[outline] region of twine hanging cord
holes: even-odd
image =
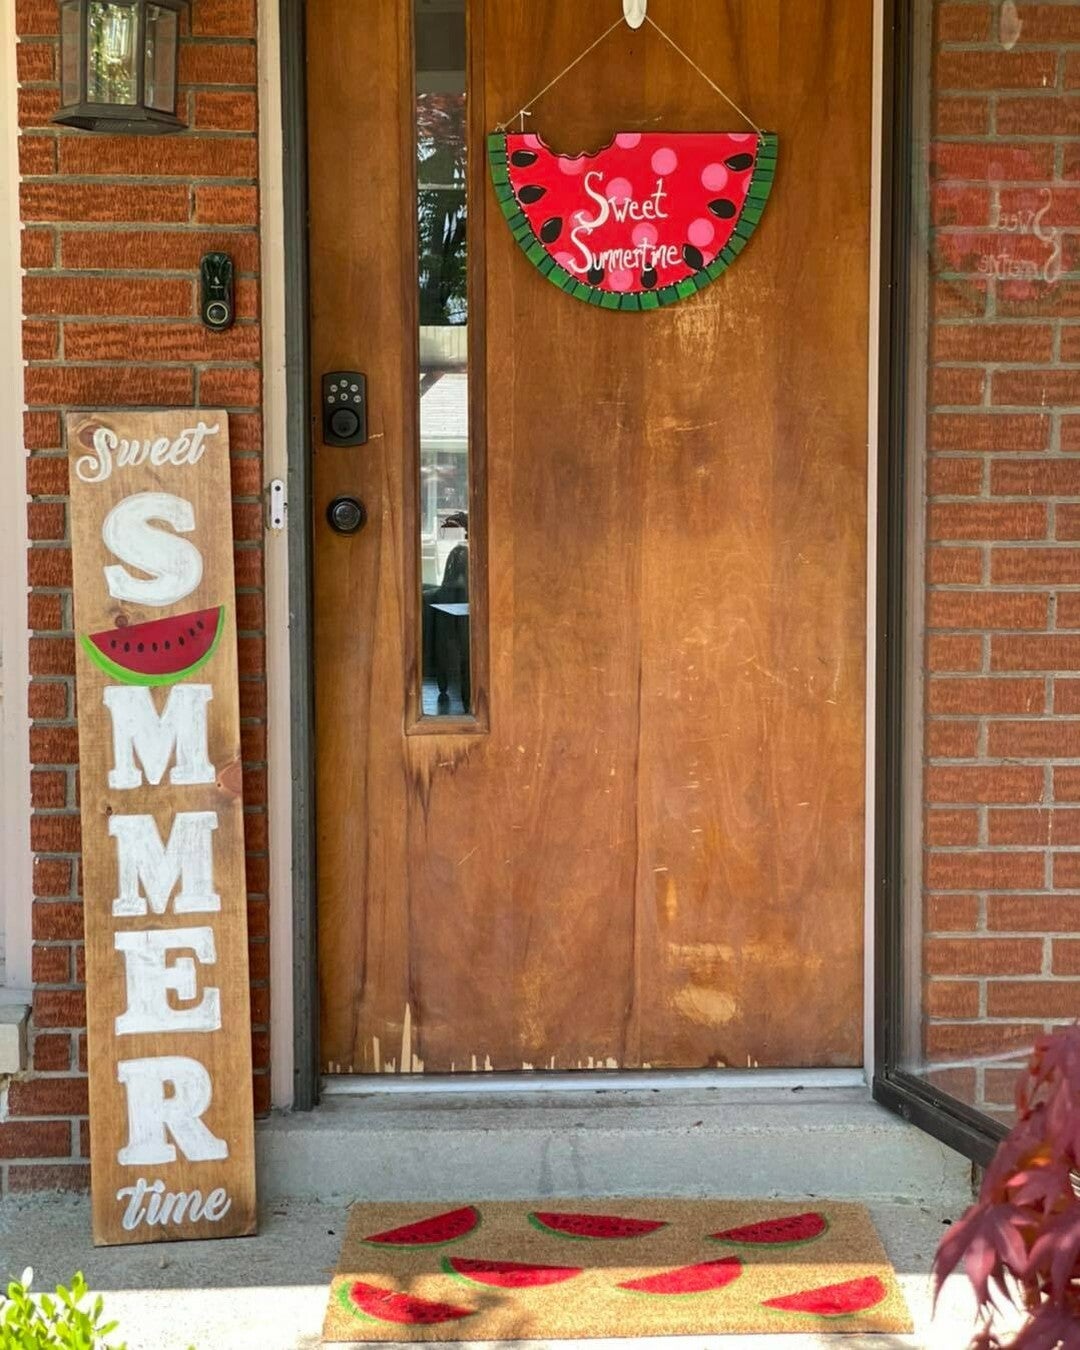
[[[522,131],[525,117],[530,116],[532,107],[594,50],[604,42],[607,37],[625,22],[621,16],[614,22],[515,113],[504,122],[497,124],[496,129],[501,132],[506,130],[515,120],[519,120]],[[662,27],[646,13],[645,20],[703,79],[758,135],[765,134],[747,113],[743,111]]]

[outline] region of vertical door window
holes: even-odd
[[[466,0],[415,0],[415,120],[416,124],[419,357],[419,518],[422,714],[426,717],[469,715],[472,710],[470,635],[470,496],[467,237]]]

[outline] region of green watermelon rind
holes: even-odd
[[[399,1322],[392,1319],[379,1318],[358,1308],[350,1296],[351,1282],[347,1279],[339,1286],[336,1297],[339,1305],[355,1319],[383,1327],[392,1325],[410,1329],[439,1325],[446,1325],[450,1322],[464,1321],[467,1317],[475,1315],[475,1310],[470,1311],[459,1317],[438,1323],[417,1323]]]
[[[569,1241],[589,1242],[602,1241],[624,1241],[635,1240],[648,1237],[668,1226],[665,1221],[646,1232],[621,1235],[600,1235],[574,1234],[550,1227],[542,1222],[534,1212],[529,1212],[527,1219],[531,1226],[546,1235]],[[606,1216],[594,1216],[601,1219]]]
[[[565,1283],[584,1273],[582,1268],[566,1268],[569,1272],[557,1280],[548,1281],[541,1284],[515,1286],[511,1287],[497,1285],[487,1281],[476,1279],[456,1269],[453,1265],[454,1257],[444,1256],[440,1263],[443,1273],[460,1282],[474,1288],[479,1287],[489,1289],[494,1288],[516,1294],[525,1292],[531,1289],[546,1289],[558,1284]]]
[[[707,1240],[725,1246],[732,1246],[748,1251],[760,1250],[768,1252],[797,1247],[802,1247],[826,1237],[830,1228],[829,1219],[821,1214],[824,1226],[820,1232],[809,1237],[777,1242],[759,1242],[708,1235]]]
[[[377,1249],[390,1250],[421,1251],[436,1250],[457,1243],[474,1234],[482,1225],[482,1217],[478,1208],[474,1205],[465,1207],[472,1209],[474,1216],[474,1222],[468,1230],[456,1236],[437,1242],[407,1243],[393,1243],[382,1241],[374,1241],[370,1238],[361,1239],[362,1243]]]
[[[623,312],[646,312],[678,303],[703,289],[721,276],[735,260],[757,228],[774,184],[778,154],[778,137],[776,133],[760,133],[753,172],[743,205],[727,244],[711,262],[687,278],[652,291],[618,294],[594,287],[572,276],[553,260],[521,209],[509,180],[505,133],[495,132],[487,137],[489,166],[497,199],[514,237],[527,258],[545,278],[567,294],[596,307]]]
[[[120,665],[107,656],[97,648],[88,635],[81,635],[80,642],[85,652],[103,673],[123,684],[150,687],[162,687],[172,685],[189,678],[203,668],[215,654],[224,632],[226,607],[221,604],[215,634],[207,651],[193,663],[176,672],[157,675],[135,672]]]

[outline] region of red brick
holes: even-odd
[[[64,718],[68,715],[67,686],[63,681],[51,681],[35,680],[30,683],[28,695],[28,712],[30,717],[36,720]]]
[[[948,679],[936,678],[929,681],[927,692],[927,706],[930,713],[974,716],[988,714],[1021,714],[1041,711],[1045,701],[1045,688],[1043,680],[1015,680],[995,678],[970,678]]]
[[[27,615],[29,629],[41,632],[58,632],[64,627],[61,598],[59,595],[37,592],[33,592],[28,596]]]
[[[50,985],[67,985],[71,979],[71,949],[66,946],[48,947],[37,945],[32,950],[32,978],[35,986]]]
[[[1080,496],[1080,458],[1045,460],[998,460],[991,465],[991,490],[995,495],[1012,496]]]
[[[947,280],[935,279],[932,284],[931,295],[931,314],[934,319],[981,318],[986,316],[988,291],[987,282],[983,279],[965,278]]]
[[[930,585],[977,584],[982,580],[983,555],[980,549],[972,548],[943,547],[930,547],[927,552],[927,580]]]
[[[217,84],[254,86],[256,82],[255,44],[188,42],[181,45],[179,68],[179,82],[183,85],[196,85]]]
[[[260,588],[263,584],[263,562],[261,548],[241,547],[234,550],[234,573],[236,586],[242,588]],[[230,427],[232,421],[230,416]]]
[[[80,848],[80,827],[78,815],[70,814],[39,814],[31,817],[31,845],[35,852],[48,853],[77,853]]]
[[[206,252],[223,251],[231,253],[238,272],[253,272],[259,269],[259,236],[251,231],[212,232],[203,230],[136,229],[132,230],[89,230],[65,231],[61,237],[61,260],[64,267],[82,270],[88,269],[113,270],[129,269],[148,270],[197,270],[201,258]]]
[[[1056,890],[1080,888],[1080,853],[1055,853],[1053,861],[1053,885]],[[1073,840],[1064,839],[1056,842],[1066,843],[1077,842]],[[1080,1005],[1076,1014],[1080,1017]]]
[[[973,845],[979,843],[979,819],[978,812],[974,810],[955,810],[928,810],[925,820],[925,840],[927,847],[941,847]]]
[[[11,1116],[31,1116],[86,1115],[88,1110],[87,1081],[85,1077],[46,1078],[16,1079],[9,1087],[8,1104]],[[49,997],[56,998],[57,994],[53,993]]]
[[[1059,670],[1080,669],[1080,635],[1060,636],[1054,635],[1017,637],[1004,635],[991,637],[991,668],[995,670],[1019,671],[1030,670]]]
[[[927,1054],[945,1059],[962,1058],[986,1058],[1032,1047],[1040,1030],[1037,1025],[1016,1025],[1001,1023],[932,1023],[926,1028],[925,1047]]]
[[[65,1033],[36,1034],[33,1043],[33,1067],[36,1072],[51,1072],[65,1070],[71,1068],[71,1036]]]
[[[75,726],[36,725],[31,728],[29,738],[30,757],[33,764],[72,764],[78,761],[78,732]]]
[[[26,361],[54,360],[59,352],[59,325],[53,322],[35,321],[24,321],[22,327],[22,355]]]
[[[13,1164],[8,1167],[8,1188],[13,1193],[46,1192],[50,1191],[65,1192],[86,1192],[90,1186],[90,1168],[84,1164],[74,1163],[62,1165]]]
[[[262,444],[262,430],[261,415],[257,413],[230,413],[229,425],[230,429],[230,445],[232,453],[247,452],[260,452]]]
[[[996,301],[998,317],[1005,318],[1012,317],[1023,318],[1050,316],[1073,317],[1080,316],[1080,284],[1068,281],[1062,281],[1050,286],[1041,281],[1018,280],[998,283]]]
[[[939,451],[1005,452],[1044,451],[1049,448],[1050,418],[1042,414],[970,413],[935,414],[930,417],[930,448]]]
[[[984,184],[988,182],[1043,181],[1053,176],[1053,147],[1049,143],[1022,146],[983,142],[964,142],[938,141],[931,147],[929,165],[932,181],[957,180]]]
[[[136,186],[110,184],[105,192],[100,184],[51,181],[22,183],[20,190],[21,216],[26,221],[129,221],[179,222],[187,220],[189,215],[189,188],[185,185],[140,184]]]
[[[925,927],[928,932],[973,932],[978,922],[979,904],[978,897],[971,895],[945,894],[925,896]]]
[[[1041,939],[1010,939],[982,937],[948,938],[934,937],[924,942],[924,965],[927,974],[951,976],[962,975],[1020,975],[1037,973],[1041,969],[1043,945]]]
[[[246,678],[239,681],[239,692],[240,712],[242,718],[261,717],[266,717],[266,689],[265,682],[261,679]]]
[[[31,804],[38,809],[61,808],[66,805],[67,787],[67,774],[59,770],[36,770],[31,773]]]
[[[1057,679],[1054,684],[1053,701],[1053,711],[1057,714],[1080,714],[1080,680],[1070,679]]]
[[[81,277],[33,274],[24,278],[23,293],[25,311],[29,315],[108,315],[169,317],[191,315],[193,303],[193,285],[185,279],[149,279],[114,277]]]
[[[20,88],[18,92],[18,119],[20,127],[47,127],[59,107],[59,88],[52,86]]]
[[[1062,540],[1073,540],[1080,539],[1080,505],[1074,504],[1063,504],[1057,508],[1055,519],[1055,537]]]
[[[1032,369],[1025,370],[1002,370],[994,373],[992,384],[992,402],[997,405],[1028,406],[1080,406],[1080,370],[1062,369]]]
[[[79,366],[57,365],[29,367],[26,372],[24,384],[28,400],[84,405],[129,406],[156,405],[162,406],[191,404],[193,396],[193,376],[189,368],[162,366]]]
[[[194,126],[201,128],[240,131],[254,131],[257,125],[257,107],[254,93],[205,91],[194,94]]]
[[[999,49],[939,52],[935,64],[936,87],[940,89],[973,90],[993,90],[1018,88],[1043,89],[1054,84],[1056,77],[1056,52],[1005,51]]]
[[[1048,612],[1048,599],[1047,595],[999,592],[930,591],[927,602],[927,623],[929,627],[942,629],[1013,630],[1018,629],[1041,630],[1047,628]]]
[[[0,1121],[0,1159],[14,1159],[55,1158],[71,1155],[71,1127],[67,1121]]]
[[[987,904],[987,927],[993,931],[1020,932],[1072,932],[1080,930],[1080,896],[1053,895],[1049,896],[1000,896],[989,896]]]
[[[975,43],[984,41],[990,35],[990,10],[984,5],[975,6],[967,4],[943,3],[935,6],[934,21],[934,38],[937,43]]]
[[[238,325],[220,333],[209,331],[200,324],[67,322],[64,327],[65,359],[75,361],[85,360],[146,362],[219,361],[258,360],[260,351],[258,326]]]
[[[1057,940],[1053,942],[1052,955],[1052,970],[1055,975],[1080,975],[1080,940]],[[1077,1015],[1074,1009],[1073,1016]]]
[[[1063,629],[1080,629],[1080,592],[1065,592],[1058,596],[1056,608],[1056,627]]]
[[[952,981],[930,980],[926,986],[925,1014],[932,1018],[975,1018],[979,1012],[979,981]]]
[[[44,897],[66,896],[70,893],[72,870],[70,861],[60,859],[36,858],[33,863],[33,889],[35,896]],[[70,916],[60,920],[42,918],[40,928],[35,913],[34,936],[45,940],[78,937],[82,936],[81,906],[73,928]],[[47,905],[41,907],[45,914],[51,907]]]
[[[925,738],[927,756],[931,759],[962,759],[973,758],[977,752],[979,729],[977,724],[973,722],[935,720],[927,722]]]
[[[930,853],[926,860],[926,884],[932,890],[1008,890],[1036,888],[1043,884],[1045,868],[1043,852],[1023,853],[982,851],[978,852]]]
[[[1063,810],[993,809],[988,812],[988,834],[990,844],[1011,845],[1063,845],[1080,844],[1080,810]]]
[[[262,488],[262,462],[257,456],[247,455],[239,456],[233,455],[230,465],[232,491],[235,496],[259,496]]]
[[[32,675],[53,675],[74,674],[75,665],[74,656],[74,640],[66,638],[34,637],[29,641],[30,671]]]
[[[1047,719],[1038,721],[1004,721],[991,723],[988,732],[988,753],[991,758],[1080,758],[1080,720]]]
[[[70,587],[72,583],[72,565],[70,547],[42,547],[32,547],[27,554],[29,585],[47,587]],[[44,670],[34,673],[51,674],[74,674],[73,662],[52,670]]]
[[[1020,44],[1080,43],[1080,13],[1074,5],[1042,4],[1022,3],[1020,10],[1022,21],[1019,37]]]
[[[1075,136],[1080,133],[1080,99],[1074,97],[1035,96],[998,99],[995,130],[1001,135],[1015,135]]]
[[[33,455],[27,461],[27,490],[31,496],[59,496],[68,494],[69,483],[67,457],[59,455]]]
[[[975,503],[933,503],[929,511],[929,534],[932,539],[964,540],[969,539],[1004,540],[1025,540],[1046,538],[1047,529],[1047,511],[1044,504],[1023,502],[1009,503],[979,502]]]
[[[940,136],[981,136],[989,132],[989,102],[986,97],[974,96],[938,96],[933,102],[933,133]]]
[[[24,444],[28,450],[49,449],[59,447],[61,443],[60,415],[54,412],[43,412],[27,411],[23,416],[24,436]]]
[[[968,367],[954,367],[938,366],[932,369],[930,376],[930,400],[933,407],[944,407],[964,405],[977,405],[983,402],[987,376],[984,371]]]
[[[169,137],[98,136],[65,136],[60,139],[59,168],[61,174],[78,176],[101,175],[151,175],[158,177],[204,178],[208,177],[253,178],[258,169],[255,139],[251,137],[202,137],[193,135]]]
[[[1080,801],[1080,767],[1062,766],[1055,766],[1053,773],[1053,784],[1054,800],[1059,802]]]
[[[85,1025],[86,1019],[85,993],[78,990],[35,990],[33,996],[33,1020],[36,1027],[69,1027]],[[58,1114],[71,1113],[60,1106]],[[28,1087],[29,1083],[22,1083],[23,1088]],[[12,1084],[12,1092],[18,1084]],[[15,1107],[13,1103],[10,1108],[15,1112]]]
[[[57,900],[39,900],[34,903],[32,914],[33,938],[40,941],[78,941],[83,939],[83,908],[81,903]]]
[[[56,172],[57,163],[56,142],[55,138],[47,136],[29,136],[24,134],[19,138],[18,151],[18,159],[20,174],[25,177],[49,175]]]
[[[1080,225],[1080,189],[1056,186],[1052,190],[1048,187],[1022,186],[1001,188],[998,193],[999,212],[997,218],[997,224],[1014,231],[1033,231],[1037,215],[1043,229],[1054,226],[1069,227]]]
[[[1036,585],[1080,585],[1080,549],[1054,548],[994,548],[991,552],[991,579],[994,584],[1009,585],[1023,584]]]
[[[981,638],[937,635],[931,635],[927,642],[927,668],[934,672],[968,672],[981,671],[983,664],[983,644]]]
[[[15,0],[14,12],[15,16],[15,31],[22,37],[41,35],[53,35],[59,33],[59,16],[58,7],[50,0]]]
[[[990,981],[987,987],[987,1014],[991,1017],[1026,1017],[1046,1019],[1076,1018],[1080,1013],[1080,981],[1010,981],[1000,982]]]
[[[936,325],[931,336],[932,359],[936,361],[1032,363],[1048,363],[1053,357],[1053,329],[1045,324],[1032,325],[1019,323],[999,324],[950,323]]]
[[[979,766],[931,766],[927,771],[925,779],[926,801],[944,804],[1019,803],[1037,803],[1043,799],[1043,774],[1040,768],[1025,766]]]
[[[195,205],[194,220],[206,224],[255,225],[258,220],[258,195],[255,187],[229,186],[196,186],[195,191]]]
[[[54,236],[50,230],[26,228],[21,232],[20,253],[21,266],[26,269],[53,267],[55,254]]]
[[[265,622],[263,599],[261,593],[239,592],[236,597],[236,611],[237,627],[239,631],[249,633],[257,632],[263,630]]]
[[[46,502],[34,501],[27,504],[27,519],[28,537],[35,542],[63,541],[66,534],[66,508],[62,502]]]

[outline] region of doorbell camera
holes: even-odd
[[[233,260],[228,253],[213,252],[203,255],[200,265],[200,317],[205,326],[214,331],[222,331],[232,326],[235,316],[233,278],[234,274]]]

